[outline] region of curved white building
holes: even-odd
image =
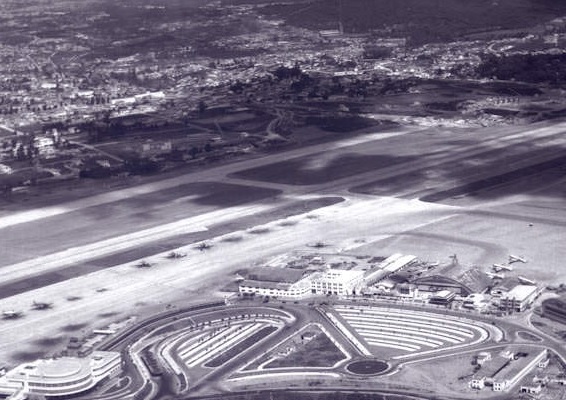
[[[93,388],[101,380],[118,375],[121,371],[121,358],[120,353],[112,352],[95,351],[90,355],[83,358],[66,357],[39,360],[29,363],[22,364],[8,372],[0,378],[0,394],[7,395],[13,395],[17,393],[36,394],[47,397],[77,394]]]

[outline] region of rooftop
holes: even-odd
[[[442,290],[437,292],[431,297],[438,299],[447,299],[447,300],[454,297],[455,295],[454,293],[449,290]]]
[[[90,359],[72,358],[65,358],[42,360],[37,360],[31,363],[21,365],[14,370],[14,374],[27,375],[31,378],[36,377],[46,379],[57,379],[80,375],[83,373],[88,373],[90,370]]]
[[[329,281],[339,283],[347,283],[355,279],[363,277],[365,272],[358,270],[347,270],[333,269],[329,269],[319,273],[314,278],[315,281]]]
[[[299,269],[286,268],[272,267],[259,267],[253,269],[249,271],[247,275],[247,279],[253,281],[271,282],[282,283],[295,283],[299,281],[304,275],[304,271]]]
[[[533,360],[541,354],[541,352],[546,352],[546,349],[542,349],[525,345],[519,346],[509,346],[503,351],[496,355],[490,360],[486,362],[475,376],[482,377],[493,378],[499,381],[510,380],[521,371]],[[512,355],[523,355],[515,359],[511,359],[507,357]]]
[[[498,289],[503,289],[507,291],[509,291],[519,284],[518,278],[514,277],[507,277],[503,279],[502,279],[500,283],[495,287]]]
[[[491,284],[491,279],[486,273],[482,271],[478,268],[472,268],[465,271],[454,279],[458,281],[468,288],[473,292],[480,293],[485,291]]]
[[[27,377],[27,380],[55,381],[57,382],[74,379],[91,374],[92,369],[109,362],[113,359],[120,356],[119,353],[111,352],[96,351],[88,357],[81,358],[69,357],[65,357],[49,359],[41,359],[31,362],[21,364],[7,373],[5,377],[15,379],[22,379]]]
[[[275,282],[271,282],[259,280],[245,280],[240,283],[240,287],[250,287],[263,289],[284,290],[289,290],[292,284],[290,283]]]
[[[563,296],[559,298],[553,298],[547,299],[543,301],[543,305],[554,308],[554,309],[562,311],[562,313],[566,315],[566,296]]]
[[[546,353],[546,349],[529,348],[524,351],[525,355],[524,357],[520,357],[511,361],[507,367],[500,371],[500,372],[497,376],[497,380],[510,380],[512,379],[532,362],[536,358],[542,353]]]
[[[499,372],[506,368],[510,361],[510,360],[499,355],[497,355],[490,360],[486,362],[476,374],[478,377],[495,378]]]
[[[522,301],[526,299],[539,289],[535,286],[531,285],[517,285],[507,293],[503,296],[508,299],[513,299],[518,301]]]

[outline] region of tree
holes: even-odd
[[[192,147],[189,151],[190,156],[191,154],[192,159],[195,159],[197,154],[199,153],[199,149],[196,147]]]
[[[201,114],[205,112],[208,109],[208,105],[202,100],[200,100],[198,104],[198,112]]]
[[[26,159],[26,155],[24,147],[22,144],[19,144],[16,150],[16,158],[18,161],[22,161]]]

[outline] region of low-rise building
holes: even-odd
[[[362,281],[364,276],[364,271],[356,270],[348,270],[328,269],[314,274],[312,281],[312,294],[352,295],[356,293],[356,289]]]
[[[417,261],[416,257],[412,255],[404,255],[397,253],[392,255],[383,261],[376,267],[366,272],[362,282],[363,286],[368,287],[375,284],[400,271],[409,266]]]
[[[470,386],[471,388],[480,390],[484,388],[485,386],[485,377],[479,377],[481,378],[476,378],[471,380],[470,382]]]
[[[525,385],[521,386],[519,392],[521,393],[534,394],[538,394],[540,393],[542,389],[542,385],[540,384],[536,385]]]
[[[449,290],[442,290],[432,294],[429,298],[429,303],[432,304],[442,305],[446,306],[452,303],[456,297],[455,293]]]
[[[301,298],[310,295],[351,295],[356,294],[356,290],[362,280],[364,275],[364,271],[355,270],[328,269],[316,272],[305,271],[288,268],[268,267],[255,269],[252,273],[248,274],[248,278],[239,283],[239,292],[244,295],[249,294],[274,297],[287,298]]]
[[[492,359],[492,356],[490,352],[484,351],[482,352],[480,352],[476,357],[476,364],[481,366]]]
[[[490,302],[490,298],[488,295],[477,293],[472,293],[463,300],[462,305],[463,308],[477,310],[482,310],[488,307]]]
[[[411,283],[416,285],[421,293],[425,292],[429,292],[433,293],[445,290],[448,290],[456,294],[462,296],[466,296],[473,292],[464,285],[455,279],[447,277],[443,275],[431,275],[415,279]]]
[[[414,298],[418,296],[419,294],[418,288],[416,285],[408,283],[405,283],[397,285],[396,289],[399,296],[399,297]]]
[[[252,270],[248,275],[247,278],[239,283],[239,292],[244,295],[251,294],[263,296],[287,298],[300,298],[311,294],[311,282],[310,275],[304,273],[304,271],[290,268],[267,267],[263,267]]]
[[[121,371],[121,358],[120,353],[114,352],[96,351],[86,357],[79,358],[71,357],[65,357],[50,359],[43,359],[28,363],[22,364],[7,372],[4,376],[0,377],[0,394],[10,396],[17,393],[36,395],[47,397],[56,397],[69,396],[84,392],[92,388],[101,381],[118,375]]]
[[[500,309],[505,310],[518,312],[522,312],[528,308],[532,304],[536,298],[540,294],[540,290],[537,286],[529,285],[517,285],[512,289],[508,292],[502,295],[500,301]]]
[[[529,373],[541,361],[548,357],[547,350],[533,347],[514,347],[509,349],[483,364],[470,383],[470,387],[481,389],[486,386],[491,387],[493,391],[507,391],[515,385]]]
[[[506,295],[509,292],[520,283],[517,278],[513,277],[504,277],[499,283],[499,284],[492,288],[491,293],[492,296],[499,297]]]

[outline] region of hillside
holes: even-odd
[[[359,33],[377,29],[386,31],[393,36],[406,36],[412,44],[455,40],[467,34],[494,30],[527,28],[566,14],[566,2],[544,0],[397,0],[343,0],[342,19],[345,31],[351,33]],[[266,15],[283,18],[290,24],[315,29],[337,29],[340,12],[339,0],[313,0],[310,5],[300,4],[278,4],[264,7],[263,11]]]

